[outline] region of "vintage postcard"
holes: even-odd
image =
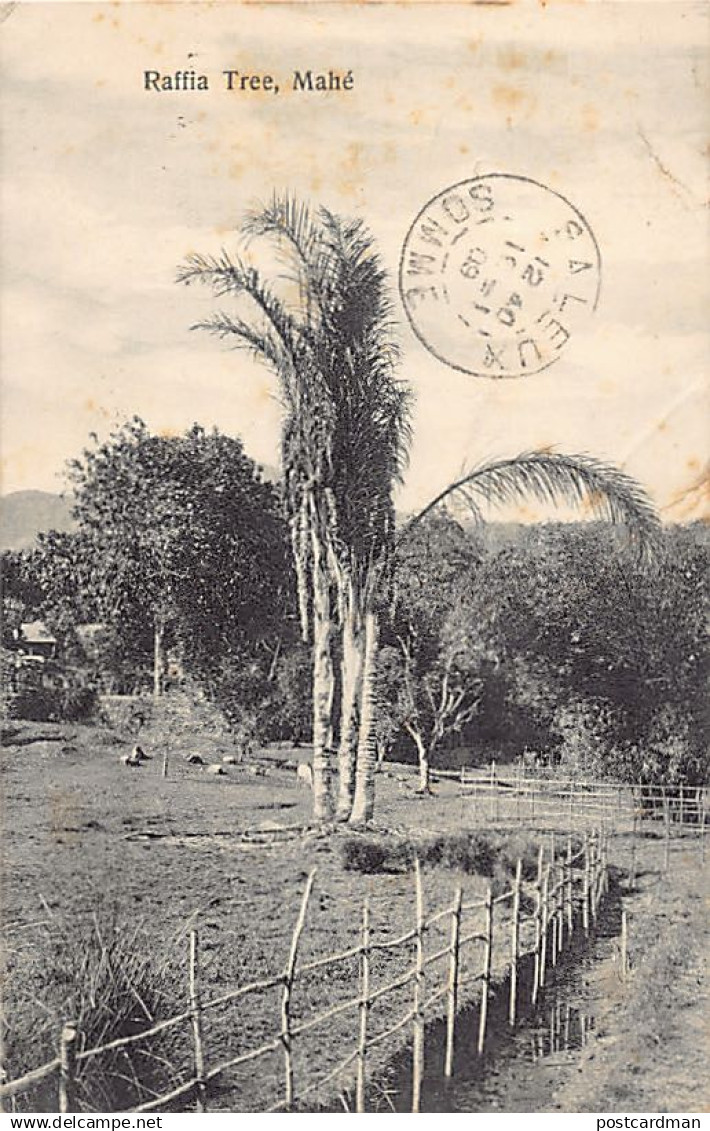
[[[2,287],[0,313],[3,609],[0,1102],[5,1113],[132,1113],[131,1121],[229,1112],[602,1113],[596,1125],[697,1126],[710,1105],[707,879],[708,341],[708,6],[688,0],[439,3],[25,2],[1,4]]]

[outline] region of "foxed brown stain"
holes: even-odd
[[[518,109],[524,103],[526,96],[524,91],[519,88],[506,84],[498,84],[492,87],[492,97],[494,102],[500,107],[509,111]]]
[[[508,129],[512,128],[515,118],[524,115],[528,117],[533,113],[537,104],[537,99],[523,88],[504,83],[500,83],[493,86],[491,90],[491,98],[496,109],[505,112],[506,118],[506,125]]]
[[[527,62],[525,54],[517,48],[506,48],[498,51],[497,56],[497,62],[499,67],[504,70],[516,70],[523,69]]]
[[[273,398],[273,391],[271,385],[267,383],[260,383],[256,389],[257,398],[262,402],[270,402]]]
[[[341,185],[342,191],[352,193],[360,182],[362,177],[362,165],[364,146],[358,142],[350,142],[346,148],[345,155],[341,163],[341,169],[344,179]]]
[[[582,108],[581,112],[583,129],[587,132],[596,132],[599,128],[599,114],[596,108],[590,104],[586,104]]]

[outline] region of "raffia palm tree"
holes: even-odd
[[[409,441],[409,390],[394,376],[397,357],[385,274],[368,232],[360,221],[345,221],[321,208],[314,217],[307,208],[286,196],[248,217],[241,229],[246,236],[271,238],[282,258],[276,286],[267,285],[256,269],[224,252],[219,257],[191,256],[178,275],[181,282],[206,281],[218,297],[229,295],[245,300],[239,313],[218,313],[198,326],[235,341],[276,372],[284,413],[282,440],[282,470],[297,578],[302,632],[313,641],[313,732],[314,810],[317,818],[329,818],[335,808],[333,711],[336,682],[334,666],[336,632],[341,632],[339,779],[338,815],[348,818],[354,794],[358,723],[361,719],[362,675],[373,654],[367,627],[371,621],[373,597],[386,575],[394,541],[393,484],[400,479]]]
[[[276,372],[284,413],[281,450],[283,480],[297,577],[302,630],[313,642],[313,726],[314,816],[328,819],[336,809],[333,718],[336,683],[336,637],[340,643],[340,730],[338,756],[337,817],[357,823],[372,819],[375,801],[376,670],[380,619],[397,543],[431,510],[464,504],[479,519],[481,502],[503,504],[528,499],[577,505],[624,525],[643,550],[651,544],[658,524],[652,506],[636,482],[616,468],[587,456],[569,456],[547,451],[529,453],[476,467],[445,488],[396,536],[392,490],[402,477],[410,442],[410,389],[396,377],[397,354],[386,276],[370,235],[360,221],[346,221],[321,208],[315,215],[287,195],[246,218],[243,235],[271,239],[282,257],[274,285],[267,284],[256,268],[224,252],[218,257],[191,255],[178,275],[181,282],[206,282],[218,297],[237,297],[238,312],[220,312],[197,325],[246,349]]]

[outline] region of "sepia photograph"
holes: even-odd
[[[708,155],[710,12],[696,0],[499,0],[332,3],[325,0],[22,0],[0,4],[0,517],[2,576],[0,811],[0,1111],[6,1127],[173,1127],[171,1120],[233,1113],[416,1114],[588,1114],[588,1128],[702,1127],[710,1107],[709,455],[710,449]]]

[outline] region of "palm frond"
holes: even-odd
[[[317,307],[321,318],[326,313],[323,300],[324,273],[327,269],[327,257],[323,252],[323,234],[321,226],[315,221],[307,203],[300,201],[293,195],[287,192],[282,194],[275,193],[269,203],[247,214],[242,225],[242,231],[247,239],[270,237],[279,245],[285,245],[286,253],[282,258],[287,270],[286,277],[300,288],[304,308],[305,322],[309,323],[313,315],[313,306]]]
[[[231,257],[225,250],[218,256],[206,256],[195,253],[190,255],[178,272],[177,281],[189,285],[195,281],[211,286],[218,299],[228,294],[246,295],[258,309],[277,335],[291,363],[295,366],[301,345],[301,332],[295,321],[271,288],[266,285],[257,269],[243,263],[240,259]]]
[[[651,558],[657,550],[660,520],[649,498],[635,479],[616,467],[586,454],[578,455],[539,451],[484,464],[468,472],[441,492],[401,530],[400,541],[430,513],[453,504],[469,505],[475,515],[480,515],[480,502],[498,505],[523,502],[531,498],[546,504],[564,504],[588,509],[598,517],[623,525],[641,557]]]

